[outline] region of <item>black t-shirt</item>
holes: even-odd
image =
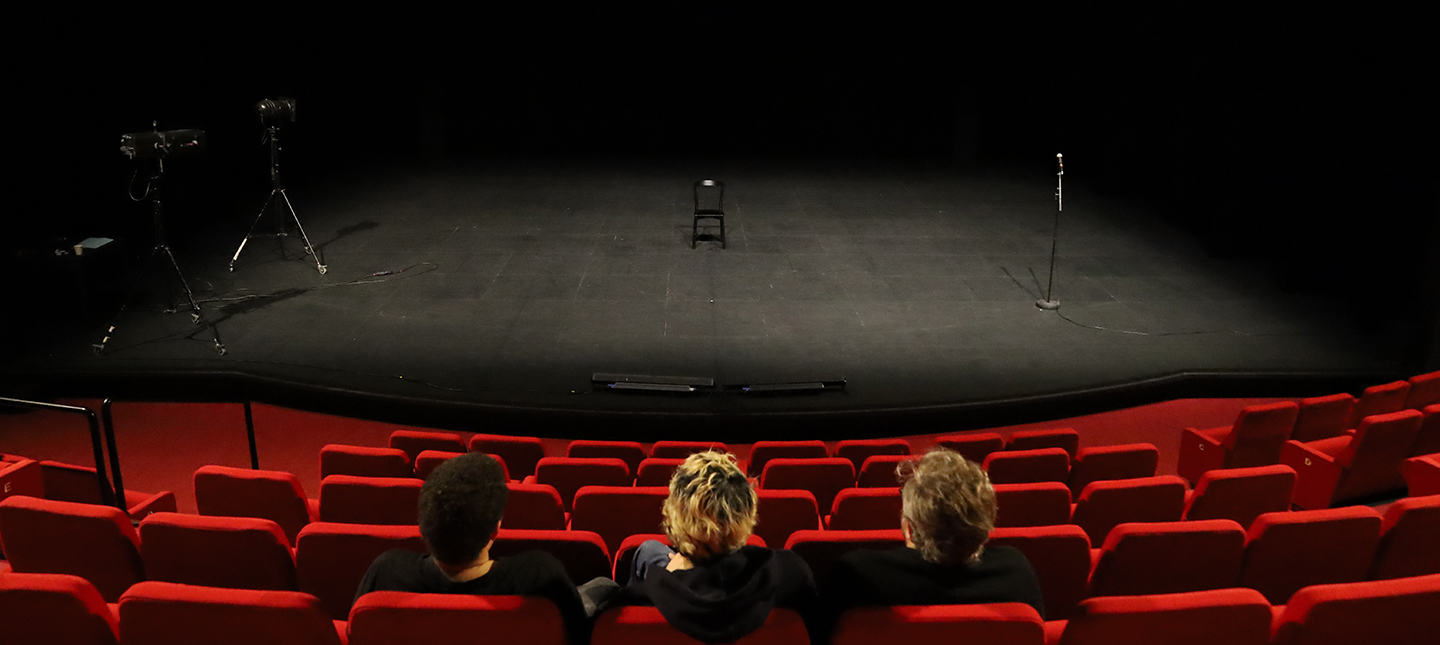
[[[925,561],[918,550],[906,547],[885,551],[858,550],[842,556],[828,573],[821,591],[822,619],[817,626],[827,633],[841,613],[853,607],[874,606],[975,604],[1018,602],[1031,605],[1044,617],[1044,606],[1038,578],[1025,556],[1016,548],[995,545],[985,547],[977,564],[941,565]]]
[[[357,590],[356,599],[371,591],[391,591],[483,595],[516,595],[541,597],[551,600],[558,608],[571,643],[586,643],[589,635],[588,623],[580,597],[560,561],[548,553],[540,551],[530,551],[495,559],[489,571],[481,577],[463,582],[454,582],[445,577],[430,555],[404,550],[391,550],[378,557],[371,565]]]
[[[746,546],[735,552],[706,563],[697,563],[692,569],[672,571],[654,569],[648,572],[645,579],[625,587],[612,605],[654,605],[671,625],[689,636],[706,643],[730,643],[757,630],[766,621],[772,608],[788,608],[807,616],[813,609],[816,597],[815,583],[808,565],[792,551]]]

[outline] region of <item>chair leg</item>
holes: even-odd
[[[723,216],[719,217],[720,226],[720,230],[722,246],[722,250],[727,248],[727,240],[725,232],[725,221]]]
[[[698,235],[698,217],[692,219],[692,233],[691,248],[694,249],[696,248],[696,242]]]

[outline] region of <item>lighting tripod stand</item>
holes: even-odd
[[[320,260],[305,232],[301,223],[282,186],[279,169],[279,148],[278,136],[280,128],[277,124],[266,125],[270,154],[270,174],[272,182],[272,191],[252,223],[251,227],[238,247],[229,264],[229,271],[233,272],[237,261],[246,244],[254,235],[255,229],[271,205],[276,202],[278,197],[294,222],[304,243],[305,252],[314,259],[317,271],[322,275],[326,273],[327,267]],[[286,237],[285,222],[282,214],[276,237]],[[262,105],[268,102],[262,100]]]

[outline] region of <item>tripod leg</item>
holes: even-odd
[[[275,188],[272,192],[253,221],[251,226],[233,256],[229,264],[229,271],[233,273],[235,264],[249,239],[253,236],[254,231],[256,227],[274,199],[275,195],[279,191]]]
[[[103,354],[117,327],[117,323],[133,299],[138,288],[148,275],[156,255],[160,250],[161,246],[155,246],[148,257],[141,272],[132,283],[120,308],[116,313],[100,343],[91,345],[97,355]]]
[[[296,213],[288,199],[288,196],[283,189],[277,189],[291,215],[304,242],[306,251],[310,254],[315,261],[317,270],[322,275],[326,273],[327,269],[326,265],[321,263],[318,255],[311,244]]]
[[[193,295],[176,260],[168,246],[161,246],[168,258],[182,287],[183,291],[192,311],[192,323],[197,324],[204,322],[211,332],[216,351],[221,355],[225,354],[226,350],[219,338],[215,326],[205,319],[200,308]]]

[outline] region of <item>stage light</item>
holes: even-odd
[[[258,102],[255,107],[257,113],[264,124],[278,124],[284,122],[296,122],[296,102],[294,98],[281,97],[276,99],[265,99]]]

